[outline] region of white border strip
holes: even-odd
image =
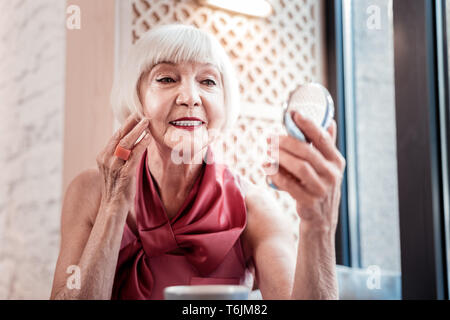
[[[450,296],[450,226],[449,183],[448,160],[447,154],[448,146],[446,134],[447,130],[446,125],[446,110],[445,91],[449,89],[444,87],[445,81],[445,77],[448,76],[448,70],[443,70],[444,62],[444,54],[446,51],[443,45],[443,39],[444,33],[442,28],[443,24],[442,18],[443,10],[441,5],[441,1],[436,1],[436,15],[437,17],[436,22],[437,44],[438,82],[438,88],[439,112],[441,148],[441,161],[443,196],[444,224],[444,231],[446,256],[447,274],[447,283],[448,293]]]

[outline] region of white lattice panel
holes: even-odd
[[[266,158],[266,137],[272,134],[284,132],[279,120],[280,109],[290,90],[294,89],[297,84],[312,80],[323,83],[322,72],[322,0],[271,0],[274,11],[273,15],[265,19],[248,17],[202,6],[193,0],[132,0],[131,39],[132,44],[145,32],[154,26],[176,22],[195,26],[215,35],[230,56],[238,74],[241,97],[244,106],[235,129],[231,135],[225,139],[226,150],[224,158],[229,160],[230,167],[257,184],[265,184],[264,175],[260,165]],[[287,194],[272,191],[283,209],[297,222],[294,202]]]
[[[266,185],[265,175],[261,165],[269,158],[266,154],[268,147],[265,139],[271,134],[286,134],[284,127],[278,122],[252,117],[240,117],[232,133],[224,139],[223,143],[214,144],[214,150],[223,157],[219,161],[223,160],[223,162],[228,164],[233,171],[247,178],[252,182],[258,185]],[[275,191],[269,188],[282,209],[287,214],[297,223],[298,217],[295,210],[295,203],[293,199],[285,193]]]

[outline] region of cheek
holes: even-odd
[[[164,102],[164,98],[165,97],[160,94],[156,94],[151,90],[150,89],[146,91],[144,101],[144,106],[143,104],[145,115],[151,119],[160,119],[165,118],[167,112],[166,108],[162,107],[166,104]]]
[[[150,124],[149,128],[152,135],[154,139],[160,143],[164,140],[164,136],[167,132],[168,128],[167,120],[169,109],[163,106],[167,106],[169,102],[165,100],[168,100],[160,93],[156,94],[150,87],[145,93],[143,101],[143,108],[145,116],[150,119]]]
[[[214,101],[207,106],[206,109],[209,125],[209,129],[214,128],[218,129],[219,128],[224,124],[226,115],[223,100]]]

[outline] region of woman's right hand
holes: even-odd
[[[99,171],[102,178],[102,205],[118,205],[123,208],[126,207],[132,210],[136,189],[136,170],[144,152],[151,141],[151,134],[148,128],[149,124],[149,119],[145,118],[139,121],[137,114],[132,114],[127,119],[111,138],[106,146],[98,155],[96,159]],[[115,150],[118,145],[126,149],[131,150],[128,160],[125,161],[114,155]],[[146,134],[137,144],[138,138],[142,135],[145,130]]]

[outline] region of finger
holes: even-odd
[[[118,130],[119,135],[118,133],[119,140],[125,137],[142,119],[139,119],[139,117],[137,113],[133,113],[126,119],[124,123]]]
[[[149,123],[148,119],[144,118],[122,139],[119,142],[117,146],[113,148],[112,152],[115,153],[115,149],[119,146],[123,148],[131,151],[130,156],[133,151],[133,149],[138,140],[147,130]],[[127,161],[130,159],[124,160],[114,155],[113,157],[113,161],[112,165],[115,167],[123,165],[125,161]]]
[[[124,148],[128,149],[132,149],[135,144],[137,141],[146,130],[148,130],[149,122],[148,118],[143,118],[128,134],[119,141],[119,145]]]
[[[300,116],[298,112],[294,112],[294,120],[298,126],[306,136],[321,153],[328,159],[334,161],[338,159],[337,151],[330,135],[324,130],[316,125],[314,122],[307,118]]]
[[[272,182],[279,190],[287,192],[296,200],[305,204],[312,205],[315,201],[313,196],[308,191],[304,189],[296,178],[295,178],[283,168],[280,167],[280,170],[274,175],[270,176]]]
[[[337,125],[335,120],[333,119],[331,122],[329,127],[328,130],[327,130],[331,137],[334,145],[336,145],[337,131]]]
[[[147,132],[143,137],[133,148],[130,154],[129,158],[126,162],[124,166],[125,167],[129,169],[136,168],[136,167],[142,158],[142,155],[146,149],[149,145],[152,139],[152,136],[150,132]]]
[[[300,181],[303,186],[312,194],[321,197],[326,193],[326,187],[311,165],[307,162],[299,158],[298,158],[283,150],[280,150],[279,158],[279,162],[282,167]]]
[[[279,145],[280,149],[285,151],[310,163],[319,175],[329,178],[332,176],[333,172],[331,169],[327,159],[312,145],[294,138],[290,136],[279,136]]]
[[[119,129],[117,129],[113,136],[110,139],[108,143],[106,148],[109,154],[110,153],[111,155],[111,149],[113,154],[115,148],[121,139],[127,134],[139,123],[138,116],[135,112],[128,117]]]

